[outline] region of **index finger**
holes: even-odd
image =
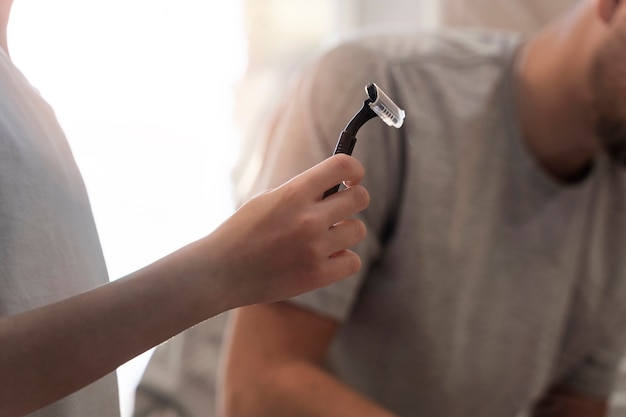
[[[352,185],[359,184],[364,176],[364,167],[357,159],[345,154],[336,154],[319,163],[298,176],[294,180],[311,190],[313,194],[321,199],[323,193],[330,188],[342,182],[346,182]]]

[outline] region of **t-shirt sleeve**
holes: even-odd
[[[597,317],[593,332],[590,336],[591,345],[577,367],[568,376],[563,383],[566,387],[582,392],[597,396],[609,398],[614,392],[617,379],[620,372],[624,372],[620,368],[626,353],[626,334],[623,330],[626,326],[626,307],[619,296],[624,293],[626,284],[615,280],[614,285],[608,287],[601,312]],[[616,285],[623,288],[618,289]]]
[[[244,195],[248,198],[258,193],[279,185],[332,155],[339,134],[367,98],[365,87],[369,82],[375,82],[384,89],[384,71],[379,67],[377,57],[371,52],[358,46],[342,45],[323,54],[304,71],[290,88],[270,120],[265,131],[259,135],[255,151],[250,159],[251,164],[245,177],[252,179]],[[378,120],[372,120],[364,125],[357,135],[358,140],[353,155],[364,164],[366,172],[363,184],[371,194],[370,208],[357,216],[363,220],[368,230],[366,239],[353,249],[362,259],[362,270],[353,276],[320,290],[305,294],[291,300],[295,304],[339,321],[343,320],[348,314],[370,265],[381,252],[380,236],[389,206],[390,195],[397,189],[388,183],[396,181],[397,161],[393,161],[390,154],[397,153],[396,142],[386,137],[391,129]]]

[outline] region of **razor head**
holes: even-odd
[[[399,128],[402,126],[405,116],[405,111],[398,106],[374,83],[370,83],[365,88],[371,102],[368,103],[370,107],[387,125]]]

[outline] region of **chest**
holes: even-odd
[[[392,337],[402,337],[400,343],[416,354],[411,358],[419,372],[406,374],[417,381],[427,368],[432,390],[440,395],[463,390],[473,394],[463,397],[467,407],[490,406],[474,399],[491,397],[497,389],[500,409],[521,409],[559,377],[573,370],[594,342],[589,336],[602,319],[606,293],[614,281],[626,278],[623,259],[614,250],[621,245],[622,225],[613,221],[621,205],[614,197],[615,192],[591,182],[579,188],[562,190],[544,184],[531,173],[507,167],[515,160],[499,160],[487,171],[460,166],[439,166],[434,180],[431,167],[409,164],[407,185],[395,235],[381,260],[375,265],[362,297],[365,304],[390,306],[381,319],[381,328],[396,328]],[[398,327],[410,329],[406,332],[397,332]]]

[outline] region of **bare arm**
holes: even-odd
[[[338,324],[334,321],[317,315],[287,303],[283,302],[237,309],[230,333],[227,364],[219,399],[224,417],[283,416],[366,417],[370,416],[391,417],[390,413],[322,370],[320,366],[330,342],[336,331]]]
[[[557,388],[550,391],[546,396],[534,409],[533,417],[605,417],[608,413],[608,403],[606,398],[596,397],[578,392],[565,388]]]
[[[67,300],[17,315],[0,318],[0,415],[22,415],[59,399],[115,370],[117,366],[196,323],[229,309],[251,303],[277,301],[325,285],[354,273],[361,266],[358,256],[346,249],[361,240],[365,233],[363,223],[344,219],[367,206],[369,198],[365,189],[357,185],[324,200],[320,197],[324,191],[343,179],[357,184],[363,176],[362,167],[355,159],[343,156],[331,158],[280,187],[251,200],[210,235],[129,276]]]

